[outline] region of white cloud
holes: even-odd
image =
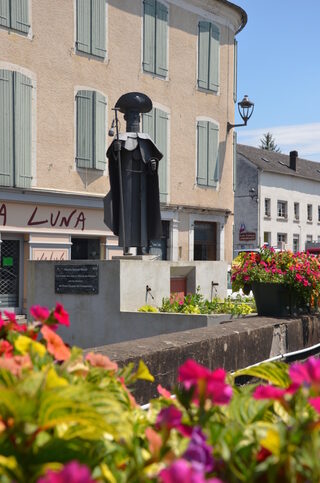
[[[283,126],[277,126],[261,128],[258,129],[238,131],[238,142],[242,144],[252,145],[258,147],[261,139],[265,133],[270,132],[273,136],[276,143],[284,154],[288,153],[292,150],[297,150],[300,157],[320,161],[320,123],[311,123],[309,124]]]

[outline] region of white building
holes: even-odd
[[[312,242],[320,242],[320,163],[299,158],[297,151],[291,151],[289,156],[274,152],[238,144],[237,149],[234,218],[234,251],[247,248],[253,248],[268,243],[270,246],[289,249],[294,251],[301,251],[306,249],[306,244]]]

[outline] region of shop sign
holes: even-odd
[[[43,261],[50,261],[67,260],[68,258],[68,249],[37,248],[33,248],[32,253],[32,260]]]
[[[244,231],[239,233],[239,240],[242,241],[252,241],[256,240],[256,233],[254,232],[246,232]]]

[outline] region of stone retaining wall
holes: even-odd
[[[172,388],[176,382],[178,368],[190,357],[211,369],[222,367],[229,371],[240,369],[277,355],[305,348],[320,343],[320,316],[305,316],[295,319],[284,319],[256,317],[251,316],[209,327],[168,334],[98,347],[91,350],[107,355],[121,366],[133,361],[136,365],[141,358],[146,363],[156,380],[153,384],[139,380],[135,392],[136,399],[140,403],[144,403],[157,396],[156,386],[159,384],[168,389]]]

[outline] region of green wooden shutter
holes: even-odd
[[[207,172],[208,174],[208,122],[204,121],[198,121],[197,126],[197,183],[201,185],[207,185],[208,183]]]
[[[209,43],[210,37],[210,23],[202,21],[199,22],[198,45],[198,86],[207,90],[209,86],[209,49],[210,41]]]
[[[91,53],[91,0],[77,0],[77,33],[76,44],[77,50],[87,53]]]
[[[236,39],[234,41],[234,68],[233,87],[233,99],[235,103],[237,100],[237,67],[238,49],[238,43]]]
[[[220,32],[217,26],[213,24],[210,24],[210,47],[209,70],[209,90],[217,91],[219,87],[219,74],[220,52],[219,54],[220,46]]]
[[[92,22],[91,26],[92,32],[92,54],[100,57],[104,58],[106,53],[106,0],[92,0]]]
[[[99,170],[105,170],[106,166],[106,102],[106,98],[98,92],[94,92],[94,116],[95,114],[94,133],[95,140],[94,147],[94,167]]]
[[[216,186],[219,179],[219,129],[217,125],[213,123],[209,122],[208,125],[208,186]]]
[[[93,91],[79,91],[76,96],[77,102],[77,147],[76,154],[77,166],[83,168],[93,168]]]
[[[10,27],[10,10],[9,0],[0,0],[0,24],[1,26]]]
[[[154,113],[155,111],[153,108],[151,111],[142,115],[142,132],[143,132],[149,135],[154,142],[155,142],[155,117]]]
[[[0,70],[0,186],[13,186],[13,84],[12,80],[13,76],[12,72],[4,70]]]
[[[144,0],[144,9],[143,32],[143,68],[145,71],[155,73],[155,38],[156,16],[156,4],[155,0]]]
[[[20,31],[24,33],[28,33],[30,26],[29,22],[28,7],[28,0],[11,0],[11,28]]]
[[[161,202],[166,202],[168,193],[167,178],[167,165],[168,137],[168,117],[167,113],[159,109],[155,109],[155,142],[158,148],[163,155],[163,157],[160,161],[158,170],[160,199]]]
[[[233,191],[236,191],[237,173],[236,169],[237,163],[237,133],[235,130],[233,133]]]
[[[156,61],[155,70],[156,74],[166,77],[168,72],[167,57],[167,41],[168,19],[168,11],[167,7],[159,2],[156,2],[156,50],[155,55]]]
[[[14,172],[15,178],[15,184],[17,187],[28,188],[31,186],[32,174],[31,158],[32,144],[31,146],[32,138],[31,108],[32,98],[32,84],[29,78],[17,72],[14,72],[14,156],[14,164],[15,168]]]

